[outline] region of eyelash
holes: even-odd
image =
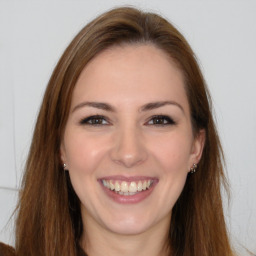
[[[90,125],[94,126],[107,125],[109,124],[109,122],[104,116],[100,115],[92,115],[94,116],[90,116],[81,120],[80,123],[82,125]],[[108,124],[103,124],[102,121],[106,121],[107,123]],[[101,120],[100,121],[100,122],[97,121]]]
[[[151,122],[152,120],[153,122],[152,124],[148,124],[148,125],[163,126],[170,125],[174,125],[176,124],[174,120],[170,117],[165,115],[154,115],[156,116],[152,116],[147,123]],[[160,122],[159,124],[159,120],[161,120]]]
[[[150,117],[150,119],[144,124],[149,125],[160,126],[175,125],[176,123],[171,117],[164,115],[157,115]],[[101,115],[92,115],[94,116],[90,116],[81,120],[80,123],[82,125],[100,126],[103,125],[109,125],[110,123],[107,118]],[[152,122],[154,123],[149,123]],[[107,123],[104,123],[105,122]]]

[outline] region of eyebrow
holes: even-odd
[[[104,110],[112,112],[115,112],[115,108],[110,105],[110,104],[99,102],[83,102],[79,104],[73,108],[72,112],[73,112],[78,109],[86,106],[95,108]]]
[[[174,101],[156,101],[158,102],[154,102],[148,103],[142,106],[139,110],[141,112],[147,111],[159,108],[166,105],[173,105],[178,107],[184,114],[184,110],[182,106],[178,103]],[[100,109],[111,112],[116,112],[116,110],[114,107],[107,103],[99,102],[82,102],[74,107],[72,111],[72,113],[78,109],[86,106],[95,108]]]
[[[184,110],[182,106],[178,103],[174,101],[158,101],[160,102],[156,102],[148,103],[146,104],[141,107],[140,111],[146,111],[151,110],[162,107],[163,106],[168,105],[172,105],[176,106],[181,109],[183,113],[184,111]]]

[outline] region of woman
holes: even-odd
[[[133,255],[221,255],[225,256],[232,255],[224,220],[220,190],[222,184],[226,186],[222,163],[223,157],[221,147],[212,116],[210,96],[192,51],[185,39],[171,24],[156,14],[142,12],[132,8],[118,8],[101,15],[90,23],[75,37],[62,56],[54,71],[47,87],[35,129],[26,168],[19,202],[16,235],[16,251],[17,255]]]

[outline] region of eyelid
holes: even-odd
[[[159,126],[163,126],[176,125],[176,123],[173,118],[167,115],[158,114],[158,115],[151,116],[147,121],[145,124],[148,125]],[[164,124],[158,123],[159,124],[155,123],[151,124],[148,123],[154,119],[164,119],[164,120],[168,122],[166,123],[162,123]]]
[[[79,122],[80,125],[97,126],[102,126],[111,125],[111,123],[109,119],[105,116],[96,114],[97,115],[91,115],[81,119]],[[176,123],[173,119],[173,118],[167,115],[159,114],[155,115],[154,115],[149,118],[148,119],[145,123],[145,125],[156,126],[165,126],[176,125]],[[162,121],[154,123],[149,123],[155,120],[153,119],[157,119],[162,120]],[[101,120],[99,123],[95,122],[94,124],[93,120]]]
[[[102,115],[90,115],[90,116],[83,118],[79,121],[79,124],[84,125],[98,126],[109,125],[110,125],[110,122],[108,118]],[[99,119],[103,120],[107,122],[107,124],[97,123],[99,124],[95,123],[91,123],[89,122],[93,120],[94,119]]]

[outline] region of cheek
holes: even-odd
[[[152,142],[152,146],[151,148],[154,153],[155,157],[159,163],[167,173],[173,173],[183,171],[186,173],[190,157],[191,149],[191,138],[188,137],[190,136],[182,136],[177,134],[173,134],[171,135],[161,139],[158,138],[157,142]]]
[[[67,131],[65,138],[65,153],[66,159],[70,172],[79,173],[84,175],[92,172],[96,169],[100,159],[104,155],[105,149],[104,142],[96,139],[91,136],[86,136],[82,133],[77,132],[73,132],[71,137]]]
[[[154,151],[155,158],[158,161],[160,181],[159,188],[159,206],[164,205],[163,210],[163,214],[170,212],[175,204],[181,193],[184,187],[187,178],[189,158],[190,154],[190,143],[188,143],[189,140],[184,137],[171,136],[166,140],[162,140],[157,147],[159,149]]]
[[[64,141],[65,155],[68,167],[70,179],[73,187],[77,195],[83,204],[90,208],[93,203],[93,196],[89,196],[91,191],[95,191],[95,184],[97,187],[97,183],[95,183],[97,172],[99,168],[99,164],[105,154],[106,147],[103,146],[104,142],[96,139],[92,136],[85,135],[84,132],[67,130],[65,134]]]

